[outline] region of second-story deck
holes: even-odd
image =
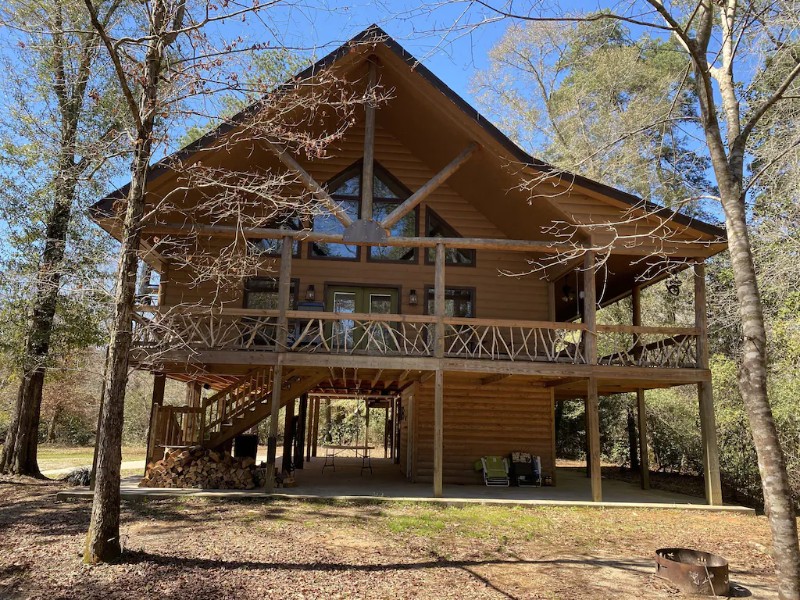
[[[441,322],[443,329],[442,359],[457,370],[494,371],[501,365],[509,372],[532,373],[538,369],[543,373],[575,372],[574,368],[584,366],[602,367],[604,372],[624,367],[645,369],[698,370],[697,339],[703,333],[696,328],[617,325],[596,325],[592,332],[585,323],[442,317],[427,315],[285,311],[286,324],[281,326],[281,310],[140,307],[134,321],[133,344],[138,362],[173,360],[184,357],[186,361],[255,364],[275,364],[278,354],[284,354],[284,362],[313,366],[390,366],[417,365],[424,369],[428,359],[436,359],[435,339],[437,323]],[[587,345],[587,337],[595,337],[595,344]]]

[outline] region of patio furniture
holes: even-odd
[[[511,468],[512,480],[517,486],[525,487],[542,486],[541,463],[540,457],[524,452],[512,452],[511,457]]]
[[[362,445],[364,446],[348,445],[325,445],[321,447],[325,450],[325,462],[322,469],[323,473],[326,467],[332,467],[335,472],[335,457],[347,451],[352,450],[355,452],[355,457],[359,458],[359,452],[361,452],[362,461],[360,474],[363,474],[363,471],[368,469],[371,475],[372,473],[370,450],[374,449],[374,446]]]
[[[507,487],[511,484],[508,475],[509,469],[508,460],[500,456],[485,456],[480,459],[480,467],[483,472],[484,483],[488,486],[494,486]]]

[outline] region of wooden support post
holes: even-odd
[[[445,247],[443,243],[436,244],[435,261],[434,313],[436,318],[435,327],[435,342],[434,351],[435,357],[441,361],[444,356],[444,335],[445,331],[444,324],[445,302]],[[444,374],[440,366],[435,373],[434,424],[434,471],[433,475],[434,497],[441,497],[443,490],[443,377]]]
[[[413,471],[413,456],[414,446],[413,442],[415,432],[414,423],[416,396],[416,391],[419,386],[415,384],[414,388],[414,392],[406,397],[406,406],[405,410],[406,416],[407,437],[406,458],[406,477],[411,479]]]
[[[148,464],[157,460],[156,453],[156,424],[158,407],[163,405],[166,380],[166,375],[159,373],[154,374],[150,416],[148,436],[147,454],[145,471]]]
[[[320,409],[321,399],[318,397],[316,397],[314,405],[313,425],[312,436],[312,449],[311,453],[312,457],[316,457],[318,449],[319,425],[320,413]]]
[[[389,409],[390,413],[389,430],[389,459],[394,459],[394,446],[395,448],[394,439],[395,425],[396,415],[396,411],[395,407],[392,402]]]
[[[647,428],[645,394],[645,390],[640,388],[636,391],[637,397],[637,417],[639,444],[640,470],[640,484],[642,489],[646,490],[650,489],[649,473],[649,455],[647,439]],[[641,303],[641,290],[640,286],[634,286],[631,297],[632,303],[632,325],[637,326],[642,326]]]
[[[639,442],[640,468],[641,473],[640,480],[641,488],[645,490],[650,489],[649,472],[649,455],[647,437],[646,405],[645,400],[645,389],[637,389],[637,413]]]
[[[295,469],[302,470],[304,466],[304,451],[306,432],[306,426],[308,414],[308,398],[307,394],[300,395],[295,442],[294,463]]]
[[[595,252],[590,250],[585,253],[584,258],[584,303],[583,318],[587,328],[584,334],[584,347],[585,359],[587,363],[592,365],[597,364],[596,327],[596,299],[595,276]]]
[[[283,450],[281,468],[281,472],[289,472],[292,468],[292,458],[293,440],[295,433],[294,423],[295,405],[295,400],[289,400],[284,407],[285,412]]]
[[[599,402],[597,384],[596,378],[590,376],[588,385],[587,402],[587,411],[586,415],[589,444],[592,500],[597,503],[602,501],[601,465],[600,446],[599,411]]]
[[[393,423],[394,431],[394,456],[393,460],[394,464],[400,464],[400,422],[401,406],[399,398],[391,401],[395,406],[395,418]]]
[[[389,444],[388,445],[389,427],[389,408],[388,405],[385,409],[384,437],[384,459],[388,458]]]
[[[437,368],[435,378],[434,420],[434,456],[433,487],[434,497],[442,497],[443,493],[443,371]]]
[[[265,483],[265,491],[270,492],[274,489],[275,481],[275,468],[277,444],[277,432],[279,411],[281,406],[281,397],[283,382],[283,359],[286,349],[286,344],[288,336],[288,321],[286,312],[289,307],[291,284],[292,237],[284,236],[281,253],[278,292],[278,302],[279,314],[277,322],[276,341],[277,363],[273,369],[270,422],[267,449],[267,459]]]
[[[709,505],[719,505],[723,503],[722,497],[718,450],[712,386],[710,381],[698,383],[698,393],[705,487],[706,499]],[[697,365],[699,369],[709,370],[709,355],[707,337],[707,319],[705,269],[705,264],[697,264],[694,268],[695,294],[695,326],[698,332],[697,341]]]
[[[370,408],[369,403],[370,403],[369,399],[365,399],[365,434],[364,445],[369,447],[370,443],[369,439],[370,437],[369,433],[370,417]]]
[[[371,220],[373,216],[373,184],[374,162],[374,148],[376,109],[373,99],[367,98],[365,105],[365,126],[363,160],[361,184],[361,220]],[[368,94],[372,95],[375,90],[377,75],[377,65],[374,57],[369,57],[368,62]]]
[[[271,399],[271,410],[267,448],[267,458],[265,484],[265,491],[270,492],[274,489],[275,483],[275,472],[278,418],[281,401],[281,390],[283,383],[283,366],[279,364],[274,367],[273,372]]]

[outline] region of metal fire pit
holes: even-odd
[[[663,548],[657,550],[655,554],[656,564],[656,575],[669,580],[684,593],[721,596],[727,595],[729,591],[729,571],[728,562],[721,557],[705,552],[681,548]]]

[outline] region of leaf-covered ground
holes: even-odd
[[[756,598],[776,598],[765,518],[734,514],[656,510],[480,507],[434,507],[429,505],[314,503],[295,501],[243,501],[175,500],[123,504],[125,558],[118,564],[93,567],[82,566],[80,554],[91,508],[88,502],[57,503],[54,498],[61,484],[8,478],[0,480],[0,598],[94,599],[315,598],[435,598],[632,599],[677,597],[677,591],[653,576],[652,551],[663,546],[689,546],[725,555],[732,562],[732,579]]]

